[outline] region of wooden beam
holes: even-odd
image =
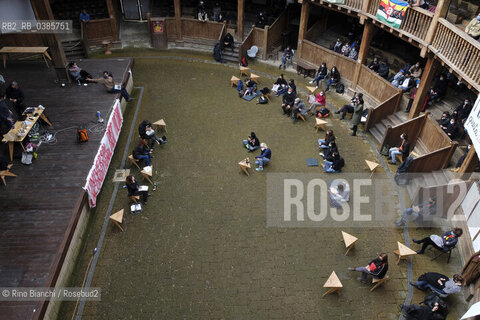
[[[177,37],[177,41],[178,41],[182,42],[183,38],[182,30],[181,11],[181,5],[180,1],[182,0],[174,0],[174,4],[175,20],[176,29]]]
[[[425,100],[427,96],[427,93],[430,88],[438,66],[438,62],[434,58],[433,56],[429,56],[422,74],[421,80],[408,117],[410,120],[418,116]]]
[[[374,26],[370,21],[366,20],[364,26],[363,34],[359,51],[357,63],[355,70],[354,76],[351,85],[351,87],[355,89],[358,83],[359,78],[361,70],[361,65],[366,63],[370,46],[371,40],[376,30]]]
[[[478,163],[478,157],[475,150],[474,146],[472,145],[462,165],[457,173],[456,179],[457,178],[462,179],[463,175],[467,173],[470,173],[474,171]]]
[[[244,27],[244,0],[238,0],[237,9],[237,31],[238,41],[242,42],[243,41]]]
[[[297,47],[298,56],[301,57],[302,45],[307,30],[310,8],[309,2],[306,1],[302,3],[301,12],[301,14],[299,26],[299,31]]]
[[[111,27],[114,41],[118,41],[119,39],[117,26],[116,22],[115,13],[112,2],[112,0],[106,0],[107,9],[108,9]]]

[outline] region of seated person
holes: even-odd
[[[266,18],[264,14],[260,11],[257,16],[257,20],[255,24],[255,27],[261,28],[263,29],[265,27],[266,23]]]
[[[244,96],[248,95],[252,95],[256,94],[257,85],[256,84],[252,79],[248,78],[246,78],[245,81],[246,88]]]
[[[396,86],[394,87],[399,87],[401,83],[405,80],[405,73],[403,69],[402,69],[396,74],[395,75],[391,81],[392,85]]]
[[[449,123],[444,131],[452,140],[457,138],[459,130],[459,128],[455,118],[451,118]]]
[[[351,98],[351,102],[349,105],[345,105],[340,109],[336,111],[335,110],[335,114],[339,114],[341,113],[342,115],[340,119],[341,120],[343,120],[348,112],[353,114],[355,105],[355,101],[358,99],[357,94],[356,94]]]
[[[321,152],[318,154],[324,158],[324,161],[333,161],[333,154],[335,153],[339,153],[335,140],[331,140],[329,143],[327,148],[321,148],[325,150],[324,151],[323,153]]]
[[[325,107],[326,103],[326,97],[323,91],[320,91],[317,95],[314,102],[312,103],[311,104],[308,110],[309,113],[310,111],[312,116],[313,116],[317,107]]]
[[[148,191],[141,191],[140,192],[138,183],[133,175],[130,175],[126,177],[126,186],[128,193],[128,197],[135,196],[141,196],[142,198],[143,204],[146,205],[148,200],[148,195],[149,197]]]
[[[404,160],[408,157],[410,150],[410,144],[406,133],[402,133],[400,137],[401,138],[401,142],[399,147],[394,147],[389,149],[389,155],[391,159],[392,160],[387,163],[395,165],[396,163],[396,155],[398,154],[402,154],[402,161],[406,161]]]
[[[328,149],[331,141],[335,142],[335,136],[332,130],[327,130],[325,134],[325,138],[323,139],[318,139],[319,149]]]
[[[454,229],[445,233],[441,236],[437,235],[431,235],[420,240],[412,239],[413,242],[419,244],[423,244],[421,249],[417,251],[417,254],[423,254],[426,248],[430,245],[436,249],[445,252],[450,250],[455,247],[458,241],[458,238],[462,236],[463,232],[462,228],[454,228]]]
[[[424,216],[431,216],[435,215],[436,211],[436,202],[431,196],[428,201],[425,202],[418,205],[415,205],[409,208],[406,208],[403,213],[400,220],[396,221],[395,224],[397,226],[405,226],[407,220],[411,221],[415,221],[420,218],[422,221]]]
[[[329,79],[328,79],[326,84],[326,88],[325,92],[329,91],[329,87],[334,84],[337,84],[340,80],[340,74],[337,69],[335,65],[331,70],[330,72]]]
[[[227,33],[224,37],[222,43],[222,48],[220,49],[224,50],[227,47],[231,48],[232,53],[234,50],[234,41],[233,36],[229,33]]]
[[[445,275],[439,273],[433,272],[428,272],[423,274],[418,278],[416,282],[410,282],[410,286],[411,285],[420,290],[424,291],[429,288],[434,292],[443,295],[447,295],[460,292],[463,280],[461,276],[455,273],[451,279]]]
[[[225,21],[225,18],[222,12],[220,12],[218,16],[217,22],[222,23]]]
[[[156,136],[155,130],[152,129],[152,125],[150,121],[148,120],[143,120],[139,125],[138,129],[141,139],[150,140],[151,140],[150,147],[151,148],[153,148],[154,143],[161,144],[166,144],[167,140],[167,139],[164,135],[161,139]]]
[[[448,111],[446,111],[442,113],[442,116],[440,120],[439,121],[439,125],[441,129],[445,131],[447,128],[450,122],[451,117]]]
[[[353,268],[348,268],[349,271],[354,271],[361,272],[362,274],[361,278],[357,278],[363,283],[366,283],[367,277],[369,275],[377,279],[383,279],[388,271],[388,255],[385,253],[381,253],[378,257],[369,262],[366,266],[364,266]]]
[[[470,21],[465,30],[466,33],[475,39],[477,39],[477,41],[480,37],[480,12],[477,16]]]
[[[252,131],[250,135],[250,136],[247,137],[247,140],[243,140],[243,143],[244,147],[248,149],[248,152],[252,152],[259,148],[260,148],[260,143],[259,139],[256,136],[255,132]]]
[[[416,82],[415,78],[408,72],[405,74],[405,78],[398,87],[398,88],[402,89],[403,92],[406,92],[413,88],[415,86]]]
[[[419,7],[426,10],[428,9],[429,5],[425,0],[411,0],[413,1],[409,1],[408,7]]]
[[[282,106],[283,114],[289,116],[291,115],[292,109],[295,102],[296,96],[293,92],[293,89],[289,87],[287,93],[283,96],[282,101]]]
[[[335,185],[333,183],[330,187],[328,192],[330,197],[331,206],[335,208],[339,208],[343,205],[341,204],[349,201],[350,190],[349,185],[348,183],[343,183],[339,183]]]
[[[463,125],[468,117],[472,109],[472,105],[470,103],[470,99],[466,98],[463,103],[456,107],[453,113],[453,117],[455,117],[456,118],[458,123],[463,126]]]
[[[145,139],[140,139],[140,142],[138,146],[133,150],[132,154],[134,159],[139,160],[140,160],[144,159],[146,163],[146,166],[151,166],[151,159],[150,155],[153,151],[153,150],[147,147],[147,140]]]
[[[292,117],[292,122],[295,123],[298,113],[299,113],[303,116],[305,116],[307,113],[306,106],[302,100],[298,98],[295,99],[295,100],[293,112]]]
[[[25,109],[23,102],[24,100],[24,94],[22,90],[16,81],[12,81],[10,85],[10,86],[7,87],[6,92],[6,101],[10,102],[11,103],[13,108],[19,117],[22,115]]]
[[[256,171],[263,171],[263,166],[271,161],[271,151],[266,144],[267,143],[261,143],[260,146],[261,150],[261,154],[260,155],[255,157],[255,164],[259,166],[256,169]]]
[[[434,100],[443,97],[446,93],[448,84],[443,74],[441,74],[439,78],[436,80],[434,85],[428,92],[429,105]]]
[[[387,79],[389,74],[389,68],[388,61],[383,59],[379,65],[377,72],[378,75],[385,79]]]
[[[469,144],[466,149],[464,154],[460,157],[456,164],[455,168],[450,169],[450,171],[454,172],[458,172],[459,171],[461,166],[462,166],[465,159],[472,146],[472,144]]]
[[[316,88],[320,87],[319,86],[319,81],[324,79],[327,77],[328,73],[328,69],[325,62],[323,62],[321,66],[318,69],[314,79],[309,82],[310,84],[314,84],[312,83],[316,82]]]
[[[348,55],[348,58],[355,60],[359,59],[358,58],[358,50],[356,45],[352,47]]]
[[[293,49],[289,46],[287,46],[282,56],[282,62],[279,67],[279,69],[281,69],[283,65],[283,68],[285,71],[287,63],[292,61],[293,59],[294,53]]]
[[[330,49],[337,53],[340,53],[343,46],[343,45],[339,38],[338,38],[334,44],[332,45]]]
[[[276,81],[273,85],[272,90],[273,92],[277,92],[285,87],[288,87],[288,84],[286,80],[285,79],[283,74],[280,74],[279,79],[278,77]]]
[[[70,62],[68,65],[68,71],[70,76],[73,81],[78,82],[78,84],[87,82],[87,79],[92,79],[92,76],[86,71],[82,69],[78,66],[76,62]]]
[[[203,21],[203,22],[208,21],[207,9],[206,5],[204,1],[200,1],[197,7],[198,11],[198,20]]]
[[[410,72],[412,76],[414,76],[416,80],[420,79],[423,71],[420,65],[420,62],[418,62],[414,65],[412,65],[408,71]]]
[[[288,86],[283,86],[283,87],[277,90],[276,96],[283,95],[286,93],[290,87],[293,91],[296,97],[296,86],[293,79],[290,79],[287,85]]]
[[[439,302],[434,302],[433,306],[425,305],[414,304],[410,305],[406,305],[400,304],[401,311],[403,316],[405,320],[446,320],[446,312],[448,315],[448,309],[446,310],[442,307],[441,307]]]
[[[373,60],[368,66],[368,68],[373,71],[376,72],[378,71],[379,65],[378,58],[376,57],[375,56]]]
[[[344,159],[337,153],[339,152],[334,152],[332,155],[331,161],[326,160],[325,163],[324,167],[324,171],[328,173],[339,173],[344,166],[345,164]]]
[[[351,49],[350,44],[348,41],[342,46],[340,54],[341,53],[343,56],[347,56],[347,58],[349,54]]]
[[[132,100],[129,95],[125,87],[118,85],[115,84],[112,73],[108,72],[109,71],[104,71],[103,74],[103,78],[91,79],[86,79],[88,82],[103,83],[108,93],[121,93],[122,96],[127,102]]]
[[[3,92],[1,87],[0,89],[0,135],[4,135],[9,132],[12,128],[14,128],[15,121],[13,119],[13,114],[8,107],[6,103],[6,96]]]

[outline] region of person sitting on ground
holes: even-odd
[[[401,226],[405,226],[407,221],[415,221],[420,218],[423,222],[423,217],[427,216],[434,216],[436,212],[436,200],[431,197],[425,202],[405,209],[400,219],[394,223],[397,227]]]
[[[402,161],[406,161],[404,160],[408,157],[410,150],[410,144],[406,133],[402,133],[400,136],[401,140],[400,146],[398,147],[393,147],[389,149],[389,156],[392,160],[387,162],[390,164],[395,165],[396,163],[396,155],[401,153],[402,157]]]
[[[431,105],[434,100],[442,98],[446,94],[448,85],[448,83],[445,78],[445,77],[442,73],[439,78],[436,80],[434,85],[428,92],[428,100],[429,100],[428,104]]]
[[[81,23],[86,23],[90,22],[90,15],[87,13],[86,9],[83,9],[79,16],[79,19]]]
[[[244,96],[248,95],[252,95],[256,94],[257,85],[256,84],[252,79],[248,78],[246,78],[244,82],[246,86],[246,90],[245,91]]]
[[[391,81],[392,85],[396,86],[394,87],[399,87],[401,83],[405,80],[405,71],[402,69],[396,74],[395,75]]]
[[[270,162],[271,158],[271,151],[268,147],[266,143],[261,143],[260,146],[261,150],[261,154],[260,155],[255,157],[255,164],[259,166],[256,169],[256,171],[263,171],[263,169],[264,165]]]
[[[442,116],[440,120],[439,121],[439,125],[442,130],[447,130],[447,128],[450,122],[451,117],[448,111],[446,111],[442,113]]]
[[[152,150],[155,142],[158,144],[162,145],[167,143],[167,139],[164,135],[161,139],[156,136],[155,130],[152,129],[152,123],[148,120],[143,120],[139,125],[138,129],[139,133],[141,139],[150,140],[151,140],[150,147]]]
[[[321,90],[317,95],[315,98],[315,101],[312,103],[311,104],[308,110],[308,112],[311,112],[312,117],[315,113],[315,109],[320,106],[323,107],[325,107],[326,103],[326,97],[324,91]]]
[[[357,279],[363,283],[366,283],[367,279],[369,275],[376,279],[383,279],[388,271],[388,255],[385,253],[381,253],[378,257],[369,262],[366,266],[364,266],[353,268],[348,268],[349,271],[354,271],[361,272],[362,276]]]
[[[472,144],[470,144],[466,147],[465,152],[459,159],[456,164],[455,168],[450,169],[450,171],[454,172],[458,172],[463,164],[464,161],[470,150],[472,146]]]
[[[332,153],[332,157],[331,161],[327,160],[325,161],[324,170],[327,173],[340,173],[345,164],[344,159],[340,156],[338,152]]]
[[[295,102],[292,117],[292,121],[294,124],[296,120],[299,113],[303,116],[304,116],[307,114],[306,107],[305,103],[302,100],[296,97]]]
[[[446,251],[450,250],[455,247],[458,241],[458,238],[462,236],[463,232],[462,228],[454,228],[454,229],[445,233],[441,236],[437,235],[431,235],[420,240],[414,239],[413,237],[412,241],[417,244],[422,244],[422,248],[416,252],[419,254],[423,254],[426,248],[430,245],[434,247],[435,249],[446,252]]]
[[[103,83],[108,93],[121,93],[121,95],[127,102],[132,100],[132,99],[127,91],[123,86],[115,84],[112,73],[108,71],[104,71],[103,74],[103,78],[91,79],[87,79],[88,82]]]
[[[289,46],[288,45],[284,52],[282,56],[282,62],[279,67],[280,70],[282,67],[285,71],[287,63],[292,61],[293,59],[294,53],[293,49]]]
[[[406,305],[400,304],[399,306],[403,315],[405,320],[445,320],[446,318],[445,313],[442,309],[439,302],[434,302],[433,306],[416,304]]]
[[[428,272],[423,274],[418,278],[416,282],[410,282],[410,285],[420,290],[424,291],[428,289],[428,288],[432,290],[432,292],[438,293],[442,295],[448,295],[460,292],[463,281],[463,277],[455,273],[451,279],[445,275],[439,273],[433,272]]]
[[[340,74],[337,69],[336,66],[333,66],[330,72],[329,77],[326,84],[326,88],[325,92],[327,92],[329,91],[329,87],[332,85],[339,83],[340,79]]]
[[[309,82],[310,84],[314,84],[312,83],[316,82],[316,88],[320,87],[319,86],[319,81],[324,79],[327,77],[328,73],[328,69],[325,62],[323,62],[320,67],[319,67],[314,79]]]
[[[414,87],[416,83],[415,77],[414,77],[409,73],[411,72],[407,72],[406,71],[405,78],[402,83],[397,87],[401,89],[402,89],[403,92],[407,92],[408,91]]]
[[[466,98],[463,103],[456,107],[453,113],[453,117],[457,118],[457,122],[463,126],[469,115],[472,109],[472,105],[470,103],[470,99]]]
[[[126,177],[126,187],[128,192],[128,196],[130,197],[135,196],[141,196],[144,205],[147,205],[149,195],[148,191],[139,191],[140,187],[139,187],[138,183],[133,175],[130,175]]]
[[[289,88],[292,88],[293,93],[296,95],[297,95],[296,86],[295,81],[294,83],[294,79],[290,79],[288,83]]]
[[[140,139],[140,142],[138,146],[133,150],[132,154],[134,159],[139,160],[145,159],[146,166],[151,166],[151,156],[150,156],[153,151],[152,149],[148,148],[148,144],[146,139]]]
[[[335,136],[332,130],[327,130],[325,134],[325,138],[323,139],[318,139],[319,150],[320,149],[324,149],[324,150],[329,148],[330,142],[335,141]]]
[[[15,121],[13,119],[13,114],[8,107],[7,103],[6,102],[6,96],[1,87],[0,89],[0,135],[4,135],[9,132],[12,128],[14,128]]]
[[[374,58],[370,64],[369,64],[368,68],[373,71],[376,72],[378,71],[379,65],[378,59],[379,58],[375,57]]]
[[[377,72],[378,75],[385,79],[387,79],[389,74],[389,67],[388,62],[385,58],[384,61],[383,59],[379,65]]]
[[[330,202],[332,207],[336,208],[340,208],[342,205],[342,203],[345,203],[349,201],[350,190],[349,185],[348,183],[338,183],[336,186],[332,184],[328,191],[330,198]]]
[[[257,20],[255,24],[255,27],[261,28],[263,29],[265,27],[266,23],[266,18],[263,12],[261,11],[260,11],[257,16]]]
[[[349,54],[351,50],[350,42],[347,41],[343,46],[342,45],[341,51],[340,53],[344,56],[348,57]]]
[[[288,90],[288,91],[283,97],[282,102],[282,106],[283,114],[289,116],[291,115],[292,109],[295,102],[296,96],[293,92],[293,89],[289,87]]]
[[[478,40],[480,37],[480,12],[476,17],[471,20],[465,29],[465,32],[473,38]]]
[[[198,20],[204,22],[208,21],[207,9],[206,5],[204,1],[200,1],[197,7],[198,11]]]
[[[213,20],[217,22],[219,22],[219,16],[221,13],[221,8],[219,2],[217,2],[216,1],[215,6],[213,9]]]
[[[78,82],[78,84],[87,82],[87,79],[92,79],[92,76],[86,71],[82,69],[78,66],[76,62],[70,62],[68,65],[68,71],[70,76],[73,81]]]
[[[244,147],[248,149],[248,152],[252,152],[260,148],[260,142],[258,138],[256,136],[255,132],[252,131],[250,135],[250,136],[247,137],[247,140],[243,140],[243,143]]]
[[[358,58],[358,51],[357,46],[353,46],[350,51],[348,55],[348,58],[355,60],[359,59]]]
[[[222,50],[223,50],[227,47],[231,48],[232,53],[234,50],[234,40],[233,36],[229,33],[227,33],[224,37],[222,43]]]
[[[10,102],[13,108],[19,117],[22,115],[25,109],[23,102],[24,100],[24,94],[22,90],[16,81],[12,81],[9,87],[7,87],[6,92],[6,97],[8,102]]]
[[[356,96],[356,98],[353,102],[354,107],[351,122],[352,127],[351,130],[353,131],[350,136],[356,136],[357,128],[358,130],[358,125],[360,124],[363,112],[364,104],[363,98],[363,94],[359,92]]]
[[[423,71],[421,67],[420,62],[418,62],[414,65],[412,65],[408,71],[416,78],[414,79],[420,79]]]
[[[339,154],[339,152],[335,140],[331,140],[328,145],[327,148],[322,148],[324,149],[324,153],[321,152],[318,154],[324,158],[324,161],[328,161],[332,162],[334,158],[333,159],[333,154],[335,153]]]
[[[459,128],[456,119],[452,117],[448,125],[444,131],[452,140],[457,138],[459,132]]]
[[[337,53],[341,53],[341,48],[342,50],[343,45],[340,39],[338,37],[336,41],[333,45],[332,45],[330,49]]]
[[[345,117],[347,113],[352,113],[354,112],[355,102],[357,99],[358,97],[356,92],[351,99],[351,100],[350,104],[346,105],[345,105],[341,108],[339,110],[335,111],[335,114],[342,114],[340,120],[343,120]]]
[[[273,92],[277,92],[285,88],[286,87],[288,87],[288,84],[286,80],[285,79],[283,74],[280,74],[279,79],[278,77],[276,81],[273,85],[272,90]]]

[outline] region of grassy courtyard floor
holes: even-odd
[[[315,133],[313,118],[293,123],[280,112],[280,98],[273,98],[273,103],[261,106],[238,98],[235,89],[230,88],[230,78],[238,70],[224,65],[198,62],[188,58],[211,60],[211,57],[180,51],[126,51],[115,54],[119,56],[137,56],[133,72],[135,86],[145,89],[137,123],[144,119],[157,120],[164,117],[168,131],[168,144],[157,148],[153,159],[154,179],[159,184],[143,213],[135,216],[126,213],[124,233],[109,225],[91,286],[102,288],[102,302],[87,302],[82,319],[330,319],[397,319],[399,315],[397,304],[404,303],[408,287],[406,263],[395,264],[393,251],[397,241],[404,241],[402,230],[393,228],[343,228],[360,239],[356,248],[346,257],[339,228],[267,228],[266,197],[266,177],[268,173],[319,173],[326,179],[332,179],[317,168],[307,168],[305,158],[318,157],[317,141],[324,133]],[[78,267],[72,278],[72,285],[81,285],[91,253],[97,242],[113,188],[112,172],[119,167],[137,100],[129,104],[121,137],[97,207],[91,220],[83,255],[79,258]],[[334,129],[339,149],[347,164],[343,173],[365,172],[363,159],[375,160],[376,156],[369,143],[360,137],[351,137],[348,125],[334,116],[329,119],[329,127]],[[261,174],[251,170],[250,177],[240,174],[236,163],[248,155],[240,143],[251,131],[255,131],[262,142],[266,142],[272,150],[272,161]],[[364,265],[383,250],[390,255],[389,283],[373,292],[368,292],[372,285],[364,285],[357,281],[358,274],[347,271],[347,267]],[[441,258],[431,263],[428,256],[415,257],[413,265],[414,278],[427,271],[443,272],[450,275],[459,270],[461,262],[457,251],[447,267]],[[345,286],[339,296],[331,295],[321,298],[325,290],[322,286],[334,269]],[[466,309],[461,295],[448,299],[452,319],[457,319]],[[119,189],[113,211],[127,209],[128,201],[125,189]],[[261,64],[251,66],[254,70],[277,77],[279,69]],[[347,102],[344,97],[328,93],[327,102],[338,107]],[[62,318],[70,318],[75,303],[65,303],[62,308]],[[410,236],[419,237],[439,230],[410,230]],[[287,73],[286,78],[292,77],[305,89],[306,80]],[[261,77],[260,87],[271,86],[273,80]],[[412,302],[417,303],[422,300],[423,294],[415,292]],[[387,179],[384,170],[380,170],[378,177]],[[135,128],[132,141],[136,143],[138,134]],[[132,167],[132,172],[140,179],[139,171]],[[135,89],[133,96],[138,99],[140,90]],[[387,192],[395,193],[393,184]],[[392,206],[399,207],[398,198]],[[176,59],[159,56],[181,57]]]

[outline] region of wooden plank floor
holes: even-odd
[[[19,159],[14,159],[11,171],[16,174],[17,178],[7,178],[7,187],[0,183],[0,287],[27,287],[46,286],[56,257],[61,249],[61,243],[67,231],[77,200],[83,193],[83,188],[104,131],[95,134],[89,133],[89,141],[84,144],[76,144],[76,128],[66,129],[84,124],[88,128],[96,124],[96,111],[100,111],[105,119],[114,102],[116,95],[107,93],[103,84],[90,84],[86,87],[70,83],[63,87],[55,83],[55,73],[52,67],[47,69],[43,62],[23,61],[7,61],[7,69],[0,68],[0,72],[8,83],[13,80],[17,81],[25,93],[25,105],[30,106],[42,105],[46,108],[45,113],[53,124],[53,128],[47,128],[51,132],[67,129],[56,134],[57,144],[42,144],[38,150],[39,157],[29,166],[22,165]],[[108,60],[81,60],[78,65],[96,77],[100,77],[104,70],[112,71],[116,82],[122,82],[132,63],[132,59],[110,59]],[[2,319],[30,319],[38,302],[0,302],[0,314]],[[8,157],[7,144],[0,143],[0,152]],[[15,154],[20,153],[20,146],[16,144]]]

